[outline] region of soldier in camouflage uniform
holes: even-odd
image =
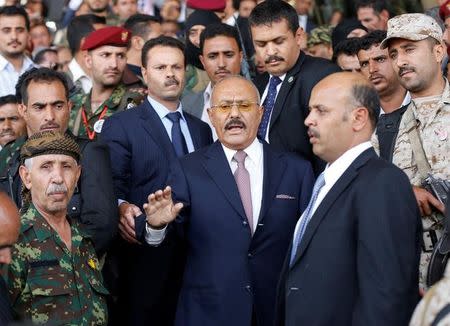
[[[333,51],[331,44],[331,39],[332,27],[328,26],[323,26],[312,29],[308,37],[307,44],[307,53],[313,56],[320,57],[330,60],[332,59]]]
[[[410,180],[423,217],[422,222],[424,231],[423,235],[424,241],[420,269],[420,285],[423,290],[427,287],[425,283],[428,265],[435,242],[441,235],[444,205],[429,192],[422,188],[423,174],[419,169],[420,162],[413,147],[411,139],[415,140],[411,134],[416,128],[425,158],[430,168],[429,172],[437,178],[450,180],[450,87],[447,80],[442,77],[441,64],[446,51],[442,41],[442,31],[436,21],[432,18],[423,14],[405,14],[393,18],[388,21],[387,37],[381,44],[381,48],[388,48],[390,56],[393,62],[393,67],[398,76],[403,87],[410,91],[412,100],[400,121],[399,130],[395,143],[392,162],[399,167],[406,173]]]
[[[13,259],[7,270],[1,272],[7,284],[14,312],[18,318],[38,324],[61,325],[107,325],[106,297],[108,292],[103,285],[103,280],[99,268],[99,263],[91,239],[76,220],[71,220],[67,215],[67,205],[74,191],[81,169],[79,163],[81,150],[72,137],[53,131],[45,131],[29,137],[21,150],[21,161],[20,174],[23,181],[23,197],[25,202],[21,212],[21,228],[18,242],[13,247]]]
[[[124,70],[126,66],[126,53],[129,40],[131,36],[129,31],[120,27],[106,27],[95,31],[88,35],[81,49],[89,52],[86,58],[86,65],[91,71],[93,85],[91,91],[87,94],[77,94],[70,98],[74,105],[71,111],[69,124],[69,128],[75,136],[87,138],[94,140],[101,131],[104,120],[108,117],[117,112],[139,105],[143,98],[142,94],[135,92],[129,92],[121,81]]]

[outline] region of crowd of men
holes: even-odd
[[[328,325],[446,325],[450,323],[450,267],[446,266],[450,245],[450,85],[447,78],[450,47],[450,0],[422,13],[394,12],[384,0],[358,0],[354,5],[354,18],[341,7],[314,21],[314,3],[309,0],[145,0],[69,0],[61,8],[55,25],[53,2],[42,0],[23,1],[5,0],[0,9],[0,325],[18,324],[79,325],[215,325],[219,326]]]

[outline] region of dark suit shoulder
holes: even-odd
[[[325,74],[327,75],[336,72],[340,72],[341,70],[338,66],[329,60],[323,58],[315,57],[309,55],[303,54],[304,56],[304,60],[301,67],[301,72],[307,72],[312,71],[322,76]]]

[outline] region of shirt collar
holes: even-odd
[[[277,77],[281,79],[281,83],[279,84],[280,86],[283,82],[286,76],[286,73],[280,76]],[[274,76],[269,74],[270,78],[269,77],[269,82],[271,77],[272,78]]]
[[[22,73],[29,69],[32,66],[34,66],[34,64],[32,60],[29,57],[25,56],[24,55],[24,59],[21,70],[20,72]],[[11,64],[4,56],[0,55],[0,71],[2,71],[9,65],[13,66]]]
[[[83,77],[89,78],[89,77],[84,71],[74,57],[69,64],[68,66],[73,76],[73,81],[75,82],[82,78]]]
[[[158,115],[160,119],[163,119],[168,114],[172,112],[174,112],[167,108],[162,104],[151,97],[149,96],[147,96],[147,98],[149,102],[154,109],[155,111]],[[183,114],[181,102],[180,101],[176,110],[178,112],[180,112],[181,116],[182,119],[185,120],[184,114]]]
[[[357,145],[348,150],[343,154],[335,161],[331,164],[327,164],[324,172],[325,184],[333,185],[342,175],[358,156],[368,148],[372,147],[371,142],[367,141]]]
[[[5,68],[9,63],[1,54],[0,56],[0,71],[4,70]]]
[[[208,105],[208,107],[211,99],[212,87],[212,86],[211,82],[209,82],[205,90],[203,95],[204,101],[204,105]]]
[[[262,146],[263,145],[259,142],[258,138],[255,138],[253,142],[246,148],[243,150],[247,155],[248,158],[255,164],[261,160],[263,151]],[[223,149],[229,164],[232,162],[233,157],[237,151],[229,148],[222,144]]]

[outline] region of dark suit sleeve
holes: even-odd
[[[80,218],[82,223],[87,227],[88,231],[92,234],[96,252],[100,255],[106,251],[117,232],[118,224],[118,219],[117,200],[114,194],[112,181],[111,164],[107,146],[99,141],[94,142],[89,142],[84,149],[81,164],[82,168],[81,181],[81,198],[82,202]]]
[[[108,145],[112,164],[112,170],[114,189],[117,199],[128,200],[130,188],[130,183],[131,173],[130,169],[131,165],[131,159],[130,146],[128,143],[126,134],[120,121],[112,117],[105,120],[105,121],[100,138]]]
[[[397,168],[389,167],[372,176],[369,183],[366,177],[365,184],[360,184],[357,190],[357,202],[353,204],[355,208],[357,231],[357,265],[359,296],[354,306],[353,317],[353,325],[393,326],[402,325],[407,325],[418,299],[418,271],[420,251],[419,235],[420,231],[420,217],[417,205],[407,177]]]
[[[12,320],[12,311],[11,306],[9,300],[8,290],[7,289],[6,284],[2,276],[0,276],[0,325],[8,325]]]

